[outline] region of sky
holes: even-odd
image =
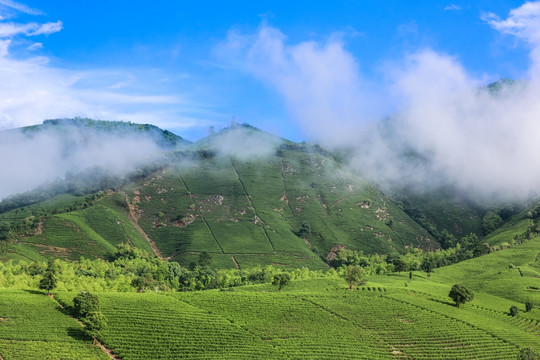
[[[361,126],[401,111],[416,101],[409,90],[423,81],[409,81],[419,60],[448,65],[431,69],[434,79],[441,70],[469,79],[465,83],[481,86],[502,78],[527,79],[534,77],[536,61],[540,59],[539,5],[535,2],[482,0],[471,2],[422,0],[414,1],[377,0],[361,1],[159,1],[124,1],[0,0],[0,130],[35,124],[49,118],[81,117],[155,124],[193,141],[207,135],[210,127],[217,129],[228,126],[232,121],[245,122],[293,141],[311,140],[331,144],[361,131]]]

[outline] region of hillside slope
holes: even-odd
[[[316,268],[326,267],[322,259],[331,258],[337,249],[344,246],[370,253],[402,253],[412,247],[435,249],[439,245],[429,234],[375,187],[344,167],[320,147],[293,143],[251,128],[239,127],[221,132],[192,145],[167,153],[167,158],[159,163],[159,169],[146,175],[130,177],[123,185],[114,187],[112,191],[80,196],[63,195],[40,203],[11,209],[0,214],[0,221],[10,222],[15,243],[11,245],[11,252],[27,258],[48,254],[73,259],[80,256],[105,257],[121,242],[127,242],[187,266],[202,250],[211,253],[216,267],[228,268],[272,264],[294,267],[301,265]]]

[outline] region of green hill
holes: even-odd
[[[12,204],[0,216],[0,220],[11,224],[13,241],[9,248],[7,258],[53,255],[71,259],[86,257],[107,257],[119,243],[126,242],[187,266],[202,251],[211,252],[216,267],[229,268],[271,264],[288,267],[307,266],[311,268],[325,268],[324,259],[331,258],[338,248],[346,247],[372,253],[402,253],[412,248],[434,249],[439,246],[432,236],[378,189],[342,165],[329,153],[319,147],[287,141],[250,127],[241,126],[222,131],[194,144],[167,153],[167,158],[153,167],[157,170],[131,176],[103,189],[108,191],[81,196],[63,195],[31,205],[17,206],[17,197],[8,199],[0,204]],[[57,186],[68,191],[70,186]]]
[[[422,193],[402,189],[387,196],[377,187],[347,167],[338,156],[315,145],[296,143],[269,134],[245,124],[224,129],[193,144],[155,126],[81,119],[46,120],[42,125],[22,129],[24,133],[52,132],[57,134],[71,134],[75,127],[78,133],[96,132],[118,137],[136,134],[153,138],[162,148],[160,157],[150,163],[143,163],[121,176],[115,176],[98,167],[71,174],[29,192],[9,197],[0,202],[0,224],[8,227],[10,240],[2,259],[39,258],[53,256],[70,259],[85,257],[108,258],[120,243],[127,243],[187,266],[203,251],[210,252],[217,268],[238,268],[272,264],[289,268],[301,265],[314,269],[327,268],[326,262],[334,257],[338,250],[345,247],[371,254],[404,253],[413,249],[434,250],[439,248],[445,234],[455,237],[454,243],[471,232],[483,236],[482,216],[487,212],[465,196],[448,188]],[[525,215],[506,211],[503,223],[514,224]],[[505,230],[499,229],[485,239],[492,245],[503,243],[495,235]]]
[[[29,126],[18,129],[4,131],[5,134],[12,134],[21,131],[25,136],[30,137],[39,134],[47,133],[53,135],[63,137],[67,144],[72,140],[73,135],[76,135],[78,141],[82,139],[88,139],[90,135],[100,134],[101,135],[109,135],[123,137],[133,136],[148,137],[152,138],[157,144],[165,148],[175,148],[179,145],[186,145],[191,143],[170,131],[160,129],[156,126],[149,124],[137,124],[129,122],[96,120],[85,118],[74,118],[72,119],[52,119],[46,120],[40,125]],[[75,142],[72,146],[78,146]]]

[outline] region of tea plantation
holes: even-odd
[[[294,281],[281,291],[268,284],[194,292],[98,293],[103,313],[110,322],[98,338],[117,358],[128,359],[335,359],[516,359],[521,348],[530,348],[540,352],[540,311],[536,308],[529,312],[522,310],[517,317],[510,317],[507,305],[520,303],[478,291],[473,301],[457,309],[446,295],[451,285],[434,279],[437,271],[428,281],[423,273],[416,273],[411,281],[404,275],[372,276],[367,284],[350,291],[342,279],[314,279]],[[77,292],[56,292],[54,300],[38,292],[1,290],[0,353],[4,359],[35,359],[108,358],[99,347],[93,346],[80,325],[68,316],[59,303],[69,309]],[[538,303],[539,294],[531,294],[531,298]],[[447,271],[458,264],[440,270]]]

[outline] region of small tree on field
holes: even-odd
[[[39,288],[43,290],[47,290],[47,295],[51,294],[50,293],[50,290],[53,290],[56,286],[58,281],[57,278],[57,270],[53,259],[48,260],[48,264],[42,279],[41,279],[39,284]]]
[[[509,314],[514,317],[518,315],[519,311],[518,307],[514,305],[512,306],[511,306],[509,310]]]
[[[87,291],[81,291],[73,300],[73,308],[76,315],[80,318],[85,318],[91,313],[100,311],[99,298],[95,295]]]
[[[534,304],[531,302],[529,301],[525,303],[526,312],[530,312],[534,307]]]
[[[271,285],[278,286],[279,291],[281,291],[283,287],[289,284],[290,282],[290,275],[286,273],[281,273],[274,275],[274,277]]]
[[[474,299],[474,295],[473,291],[463,285],[459,284],[455,284],[452,288],[449,293],[449,297],[455,302],[456,307],[458,307],[462,304],[470,301]]]
[[[96,337],[100,336],[100,331],[107,325],[108,321],[100,309],[99,300],[98,296],[86,291],[82,291],[73,299],[74,309],[77,316],[85,325],[85,329],[88,334],[94,338],[94,345],[96,341]]]
[[[540,355],[530,348],[520,349],[520,353],[517,358],[519,360],[540,360]]]
[[[0,225],[0,241],[3,241],[8,240],[9,236],[10,228],[9,224],[5,222],[1,222]]]
[[[2,254],[4,253],[6,248],[7,248],[7,244],[9,240],[10,234],[10,226],[6,223],[0,223],[0,250]]]
[[[85,329],[89,335],[94,338],[94,345],[96,341],[96,337],[101,336],[100,332],[108,323],[108,321],[104,315],[101,311],[90,312],[82,321],[85,323]]]
[[[363,267],[351,265],[345,268],[342,277],[346,280],[349,285],[349,289],[352,290],[355,285],[364,285],[367,281]]]

